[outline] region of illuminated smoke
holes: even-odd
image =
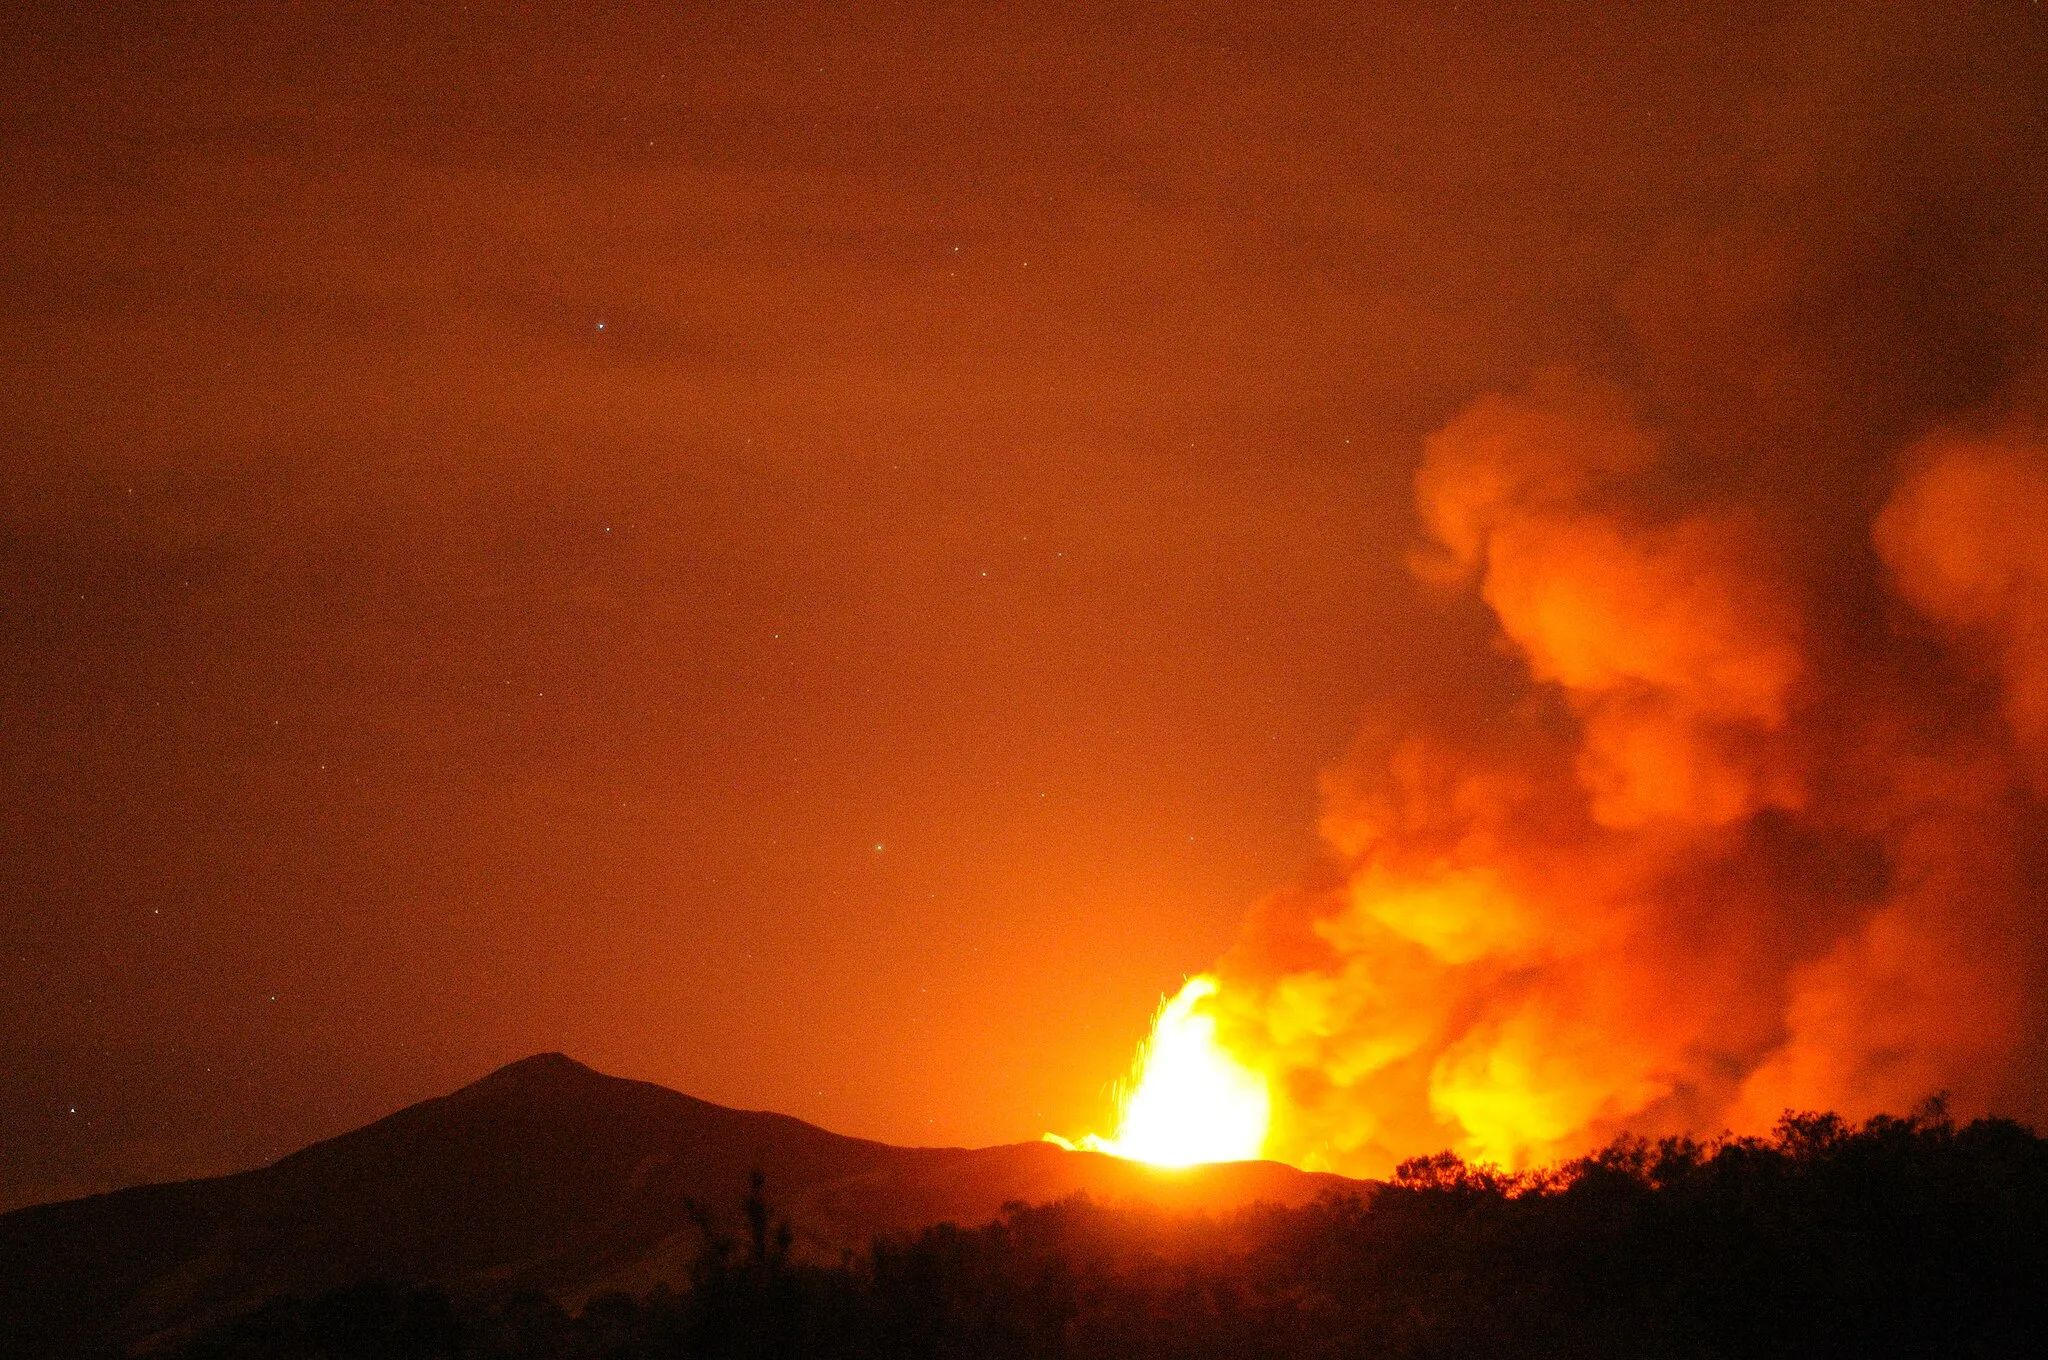
[[[1869,771],[1875,792],[1866,799],[1881,822],[1892,869],[1891,897],[1824,956],[1797,971],[1787,1013],[1788,1041],[1749,1078],[1745,1108],[1752,1121],[1785,1104],[1891,1109],[1936,1089],[1954,1090],[1972,1107],[2038,1118],[2043,1105],[2042,974],[2044,920],[2039,803],[2024,792],[2030,774],[2036,792],[2048,767],[2048,448],[2025,438],[1986,441],[1939,435],[1909,453],[1907,474],[1876,521],[1873,537],[1899,595],[1935,625],[1960,653],[1965,674],[1981,666],[1996,683],[1998,723],[1969,702],[1887,716],[1872,739],[1894,748]],[[1913,740],[1912,728],[1932,724],[1935,741]]]
[[[1559,367],[1470,402],[1426,439],[1414,484],[1419,541],[1411,565],[1452,613],[1480,604],[1514,673],[1483,693],[1471,673],[1415,678],[1414,717],[1373,716],[1355,751],[1324,777],[1323,861],[1252,911],[1202,1002],[1218,1053],[1260,1078],[1268,1098],[1267,1156],[1369,1176],[1441,1148],[1517,1166],[1585,1151],[1617,1135],[1761,1131],[1789,1106],[1863,1117],[1948,1092],[1956,1112],[2048,1121],[2048,170],[2039,150],[2048,50],[2018,9],[1912,5],[1846,15],[1792,9],[1781,70],[1762,76],[1696,204],[1647,232],[1615,294],[1614,333],[1558,337],[1616,382]]]
[[[1419,732],[1326,778],[1327,878],[1262,903],[1231,954],[1163,1013],[1119,1138],[1098,1145],[1149,1160],[1190,1161],[1156,1133],[1256,1114],[1265,1156],[1360,1174],[1382,1174],[1401,1158],[1442,1148],[1516,1167],[1589,1149],[1618,1134],[1760,1130],[1787,1107],[1834,1108],[1857,1117],[1950,1091],[1960,1108],[2032,1115],[2042,1107],[2041,980],[2040,808],[2033,793],[2048,770],[2048,457],[2037,443],[1936,438],[1919,447],[1873,531],[1899,643],[1940,648],[1940,684],[1916,696],[1881,664],[1845,668],[1840,645],[1812,646],[1814,602],[1746,511],[1722,506],[1658,515],[1641,492],[1668,455],[1618,389],[1559,371],[1540,374],[1523,394],[1483,396],[1429,439],[1415,485],[1427,543],[1414,565],[1425,578],[1478,591],[1530,682],[1522,705],[1476,730]]]
[[[2019,436],[2002,440],[1932,439],[1916,450],[1915,467],[1876,523],[1875,540],[1904,597],[1930,618],[1954,629],[1987,653],[2002,682],[2004,713],[2020,745],[2037,763],[2048,756],[2048,444]]]

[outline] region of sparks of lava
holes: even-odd
[[[1203,1004],[1219,990],[1214,976],[1200,975],[1189,980],[1175,997],[1164,1003],[1134,1067],[1134,1080],[1122,1096],[1118,1131],[1112,1139],[1089,1134],[1080,1146],[1155,1165],[1177,1167],[1209,1162],[1255,1159],[1262,1154],[1270,1116],[1270,1097],[1264,1077],[1238,1062],[1218,1041],[1216,1019]]]

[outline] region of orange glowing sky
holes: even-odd
[[[1417,576],[1417,476],[1430,436],[1560,366],[1619,384],[1668,454],[1630,495],[1666,514],[1729,499],[1772,530],[1830,673],[1906,649],[1881,705],[1997,712],[1996,659],[1974,670],[1895,622],[1904,607],[1958,629],[2025,617],[1917,575],[1907,595],[1879,591],[1872,528],[1916,439],[1985,412],[2039,412],[2048,265],[2048,29],[2019,0],[1955,7],[1465,5],[953,7],[391,5],[30,7],[0,26],[0,656],[0,1206],[254,1164],[537,1050],[880,1140],[980,1144],[1110,1128],[1113,1092],[1164,993],[1263,940],[1239,925],[1268,891],[1325,873],[1321,778],[1353,750],[1429,721],[1481,735],[1526,707],[1530,670],[1482,593]]]

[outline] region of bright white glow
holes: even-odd
[[[1161,1010],[1137,1063],[1138,1080],[1123,1099],[1118,1131],[1112,1140],[1091,1135],[1082,1142],[1088,1148],[1161,1166],[1189,1166],[1197,1163],[1253,1159],[1261,1155],[1270,1118],[1270,1096],[1263,1077],[1240,1063],[1218,1042],[1216,1020],[1202,1003],[1218,992],[1215,978],[1204,974],[1191,979]]]

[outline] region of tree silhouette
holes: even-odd
[[[595,1298],[575,1316],[542,1296],[464,1297],[391,1285],[358,1286],[310,1300],[276,1300],[186,1346],[189,1360],[467,1360],[968,1360],[1271,1360],[1355,1356],[1709,1360],[1713,1357],[2013,1356],[2048,1351],[2048,1142],[2013,1122],[1984,1119],[1958,1128],[1938,1101],[1905,1118],[1877,1117],[1858,1127],[1830,1114],[1787,1114],[1768,1138],[1619,1140],[1593,1155],[1537,1173],[1511,1174],[1442,1154],[1409,1161],[1387,1183],[1292,1210],[1261,1206],[1220,1220],[1076,1199],[1042,1206],[1009,1205],[994,1223],[886,1238],[830,1266],[802,1262],[757,1170],[747,1178],[737,1235],[699,1204],[686,1206],[703,1239],[684,1292]]]

